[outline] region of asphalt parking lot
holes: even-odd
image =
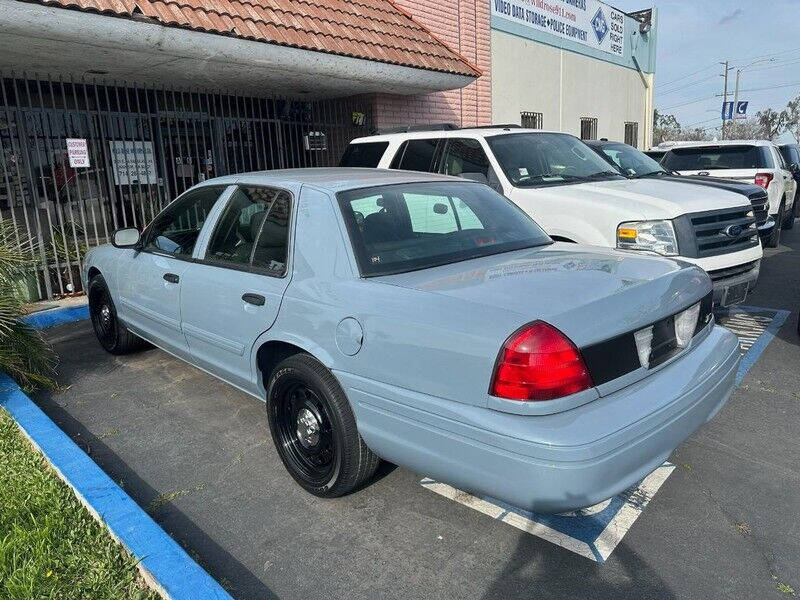
[[[800,418],[800,342],[795,328],[800,296],[800,230],[784,232],[781,248],[767,251],[758,288],[745,304],[770,310],[752,312],[774,336],[741,331],[746,349],[760,352],[725,409],[672,455],[673,469],[604,562],[594,560],[421,486],[424,474],[384,465],[378,480],[358,493],[336,500],[320,500],[302,491],[286,473],[269,439],[264,404],[156,349],[121,358],[105,354],[95,340],[88,321],[59,326],[46,332],[61,357],[60,376],[63,392],[35,396],[37,403],[236,598],[501,598],[505,597],[584,598],[786,598],[800,592],[800,446],[797,441]],[[780,328],[775,324],[782,311],[793,311]]]

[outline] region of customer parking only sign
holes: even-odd
[[[547,33],[620,57],[624,56],[624,13],[596,0],[491,0],[492,15],[514,22],[524,27]]]

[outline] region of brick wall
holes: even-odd
[[[415,96],[379,94],[374,97],[373,118],[375,126],[451,122],[462,126],[490,124],[491,120],[491,84],[490,27],[489,2],[481,0],[394,0],[394,4],[409,13],[417,21],[429,29],[435,36],[478,68],[484,74],[466,88]]]

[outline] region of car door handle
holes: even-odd
[[[263,306],[266,300],[264,296],[257,294],[250,293],[246,293],[242,295],[242,300],[247,303],[258,306]]]
[[[162,276],[164,280],[170,283],[178,283],[179,281],[179,276],[176,274],[170,273],[166,273]]]

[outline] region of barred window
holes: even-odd
[[[521,113],[521,126],[524,128],[539,129],[543,129],[543,113],[539,112],[529,112],[525,111]]]
[[[634,147],[638,147],[638,122],[626,122],[624,132],[624,141],[625,143]]]
[[[580,131],[580,138],[583,140],[597,140],[597,133],[598,119],[590,117],[582,117],[580,123],[581,128]]]

